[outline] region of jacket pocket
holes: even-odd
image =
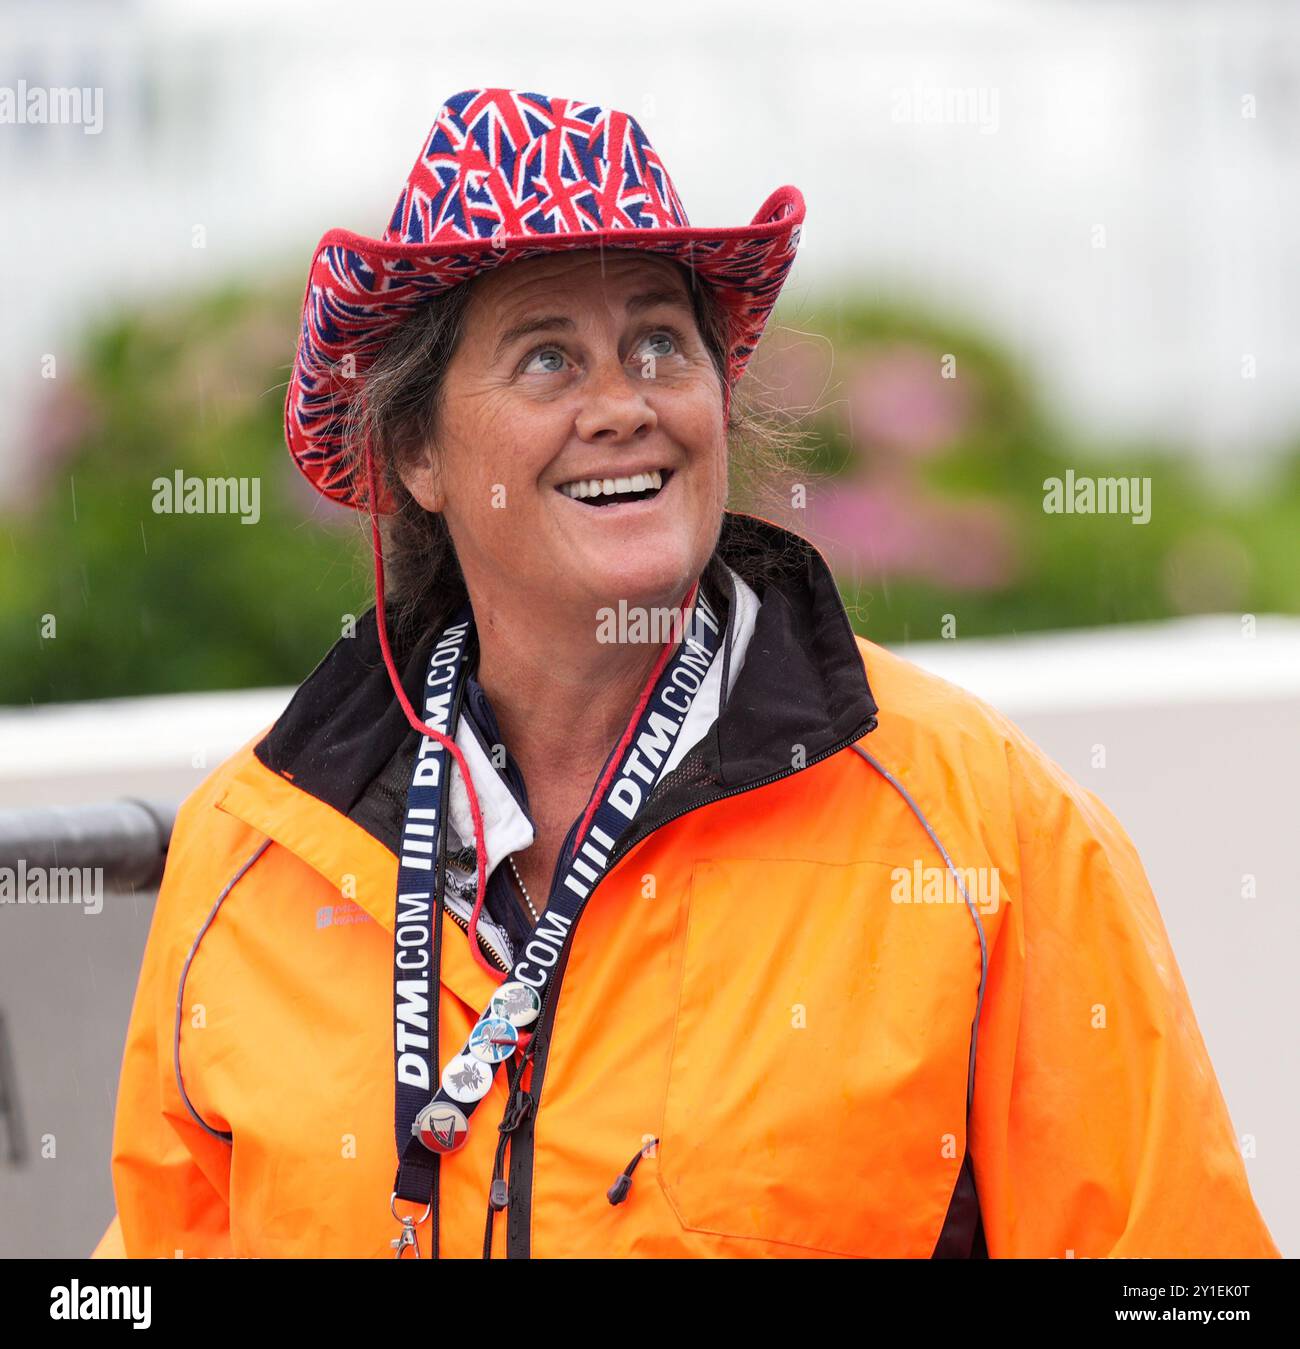
[[[678,999],[657,1158],[658,1180],[682,1227],[759,1244],[733,1253],[929,1257],[938,1238],[964,1154],[966,1061],[974,989],[964,977],[972,937],[951,912],[890,903],[890,862],[828,863],[802,860],[722,859],[696,862],[692,875]]]

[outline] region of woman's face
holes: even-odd
[[[438,430],[428,458],[402,476],[419,504],[444,514],[473,602],[526,608],[530,614],[590,615],[619,598],[649,607],[676,604],[705,565],[716,543],[726,498],[727,469],[722,387],[696,323],[684,274],[669,260],[632,252],[582,250],[511,263],[472,282],[463,335],[446,373]],[[663,481],[657,493],[633,501],[605,495],[607,486],[651,490],[653,472]]]

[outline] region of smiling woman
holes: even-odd
[[[728,508],[728,480],[746,425],[733,396],[793,263],[804,206],[797,188],[778,188],[746,226],[693,228],[643,129],[627,114],[568,99],[492,88],[458,93],[441,109],[381,240],[332,230],[315,253],[285,416],[289,452],[319,491],[366,514],[375,539],[376,607],[322,659],[279,719],[211,776],[180,810],[140,978],[122,1069],[112,1163],[120,1216],[97,1253],[280,1256],[1145,1256],[1277,1254],[1252,1199],[1229,1119],[1139,859],[1114,817],[993,710],[853,633],[826,561],[799,535]],[[340,902],[366,921],[332,922]]]
[[[421,306],[387,340],[366,374],[366,397],[351,402],[345,439],[355,474],[362,476],[366,443],[372,446],[395,509],[381,518],[394,635],[404,640],[434,622],[468,595],[445,515],[413,497],[405,478],[423,469],[426,493],[434,459],[440,453],[439,420],[447,403],[447,372],[469,325],[486,325],[492,313],[490,274],[452,289]],[[680,331],[686,328],[692,348],[704,347],[716,376],[715,398],[720,402],[727,378],[727,317],[715,293],[679,263],[609,253],[604,260],[618,271],[648,270],[652,286],[631,301],[658,300],[663,324],[649,328],[640,349],[625,356],[642,380],[657,380],[662,360],[687,362]],[[554,400],[562,377],[571,384],[578,371],[571,354],[576,324],[564,315],[541,315],[506,328],[498,340],[501,360],[515,358],[513,387],[506,386],[517,414]],[[779,432],[738,401],[730,404],[723,468],[734,471],[741,456],[763,476],[779,464]],[[559,484],[559,490],[592,502],[616,501],[620,490],[602,470]],[[509,485],[504,479],[515,451],[501,445],[503,463],[494,461],[486,450],[500,440],[482,440],[494,510],[507,510]],[[548,269],[562,290],[565,275],[589,278],[602,272],[601,252],[585,249],[556,259],[562,270]],[[600,466],[628,477],[644,451],[621,449]],[[537,326],[548,320],[566,336],[545,344]],[[660,478],[652,487],[663,488],[672,474],[669,465],[648,465]],[[528,426],[520,433],[533,457],[542,452]],[[537,262],[516,263],[510,270],[534,275]],[[632,313],[645,319],[651,308],[642,301]],[[668,284],[654,288],[653,279],[668,271]],[[493,467],[500,469],[502,481],[492,481]],[[491,339],[479,334],[474,350]],[[700,374],[697,353],[691,371]]]
[[[534,802],[538,836],[513,862],[525,893],[545,897],[562,843],[658,654],[646,643],[607,644],[598,619],[612,597],[647,613],[675,607],[714,556],[726,501],[728,476],[727,322],[715,294],[675,260],[625,251],[575,250],[490,271],[423,306],[387,343],[367,373],[367,396],[357,400],[347,439],[359,471],[369,444],[395,504],[385,539],[400,640],[433,628],[464,600],[494,620],[481,628],[478,678]]]

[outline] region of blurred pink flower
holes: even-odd
[[[58,475],[74,450],[93,434],[99,422],[100,410],[94,397],[74,374],[42,384],[27,414],[22,436],[28,451],[20,457],[21,469],[9,503],[19,509],[30,509]]]
[[[961,590],[993,590],[1007,585],[1019,571],[1012,512],[994,501],[945,502],[925,495],[905,484],[880,485],[848,482],[831,484],[809,497],[807,535],[825,553],[834,570],[859,577],[905,578]]]
[[[968,423],[973,411],[973,398],[961,378],[944,378],[941,369],[942,353],[915,345],[898,344],[881,347],[861,357],[847,379],[846,401],[847,429],[855,449],[868,460],[882,453],[915,458],[932,458],[954,442]]]

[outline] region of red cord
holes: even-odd
[[[622,758],[623,752],[630,741],[634,730],[675,644],[670,640],[664,647],[632,713],[631,717],[602,777],[595,788],[579,825],[570,856],[575,856],[584,838],[599,801]],[[689,612],[698,588],[698,579],[692,586],[681,608],[683,613]]]
[[[486,854],[484,828],[476,790],[463,754],[453,740],[418,718],[407,696],[396,669],[386,629],[385,591],[382,546],[375,506],[377,500],[375,467],[368,432],[365,439],[365,455],[369,490],[367,504],[371,525],[375,573],[377,630],[381,650],[393,689],[409,723],[414,729],[433,739],[451,753],[465,783],[473,825],[476,860],[476,899],[468,925],[468,936],[471,952],[478,964],[499,984],[507,977],[487,961],[479,949],[477,927],[486,896]],[[664,646],[603,775],[592,794],[577,831],[571,856],[576,855],[599,802],[622,757],[624,751],[675,644],[670,639]],[[682,606],[683,612],[689,612],[698,590],[698,579],[692,586]]]
[[[375,569],[377,628],[381,650],[390,679],[398,700],[411,726],[440,744],[451,753],[465,783],[473,826],[476,857],[476,899],[468,930],[471,953],[483,969],[499,984],[506,977],[481,954],[477,938],[477,923],[485,899],[486,857],[483,822],[476,791],[463,754],[453,740],[418,718],[405,692],[395,666],[386,630],[385,593],[382,546],[375,507],[377,498],[374,462],[368,433],[364,444],[369,488],[367,505],[370,516]]]

